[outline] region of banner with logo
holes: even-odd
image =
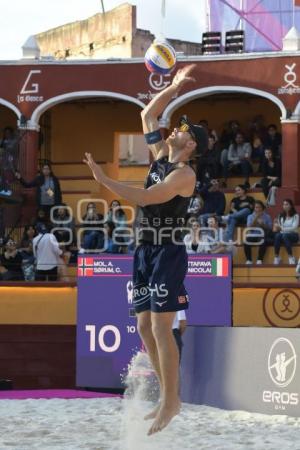
[[[204,404],[224,409],[239,410],[271,414],[285,414],[293,416],[300,416],[300,369],[299,365],[300,351],[300,329],[258,328],[228,328],[188,327],[184,337],[184,345],[181,366],[183,383],[181,387],[182,399],[186,402],[198,404]]]
[[[141,348],[141,342],[137,332],[133,301],[132,269],[133,257],[124,255],[106,255],[104,256],[86,256],[78,258],[78,299],[77,322],[77,385],[87,387],[118,388],[122,387],[121,375],[125,370],[135,351]],[[232,301],[231,276],[231,260],[230,255],[198,255],[189,257],[189,267],[185,283],[190,301],[187,317],[188,324],[193,325],[231,326],[232,319],[231,306]],[[163,286],[158,287],[163,293]]]

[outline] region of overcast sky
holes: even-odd
[[[0,59],[18,59],[22,57],[22,52],[21,48],[29,36],[72,21],[84,19],[96,13],[101,11],[101,0],[2,0],[0,23]],[[207,0],[166,0],[166,19],[164,23],[164,36],[199,42],[201,41],[201,35],[206,22],[205,14],[202,8]],[[128,3],[137,5],[137,27],[144,29],[148,29],[155,34],[161,32],[161,0],[129,0]],[[105,9],[109,10],[125,2],[120,0],[103,0]]]

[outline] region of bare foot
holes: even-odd
[[[157,406],[148,414],[144,417],[144,420],[155,419],[155,418],[157,415],[160,409],[161,405],[160,401]]]
[[[151,427],[148,432],[149,436],[160,431],[166,427],[175,415],[179,414],[181,404],[179,399],[176,399],[173,404],[168,405],[161,405],[161,406],[157,415]]]

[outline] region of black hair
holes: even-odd
[[[269,124],[267,128],[268,131],[270,128],[273,128],[277,130],[277,125],[273,124]]]
[[[261,206],[264,211],[266,207],[264,203],[260,200],[255,200],[254,204],[257,204]]]
[[[285,199],[284,198],[283,203],[285,202],[289,203],[289,204],[291,207],[289,214],[289,217],[292,217],[297,214],[297,212],[294,205],[293,201],[290,199]],[[283,219],[283,221],[285,221],[287,217],[287,215],[285,211],[281,212],[283,213],[280,213],[279,217]]]

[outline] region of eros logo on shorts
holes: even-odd
[[[293,381],[296,375],[297,363],[297,355],[294,347],[292,343],[288,338],[280,337],[274,341],[270,349],[268,357],[268,370],[269,376],[273,383],[278,388],[275,390],[264,390],[262,398],[264,403],[269,403],[273,405],[275,410],[285,410],[287,405],[290,406],[296,406],[299,402],[299,394],[294,392],[289,392],[283,389],[290,385]]]

